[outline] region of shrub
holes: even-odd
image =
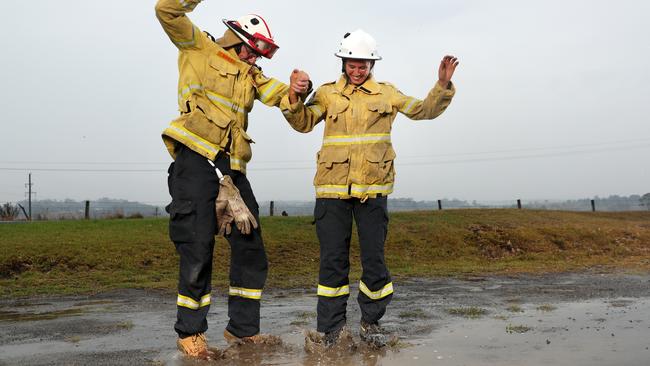
[[[19,210],[18,206],[14,205],[10,203],[5,203],[4,205],[0,206],[0,220],[6,221],[10,221],[15,219],[18,216]]]

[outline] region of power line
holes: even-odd
[[[572,149],[586,147],[593,147],[626,143],[641,143],[650,142],[650,139],[639,139],[635,140],[627,140],[607,142],[584,144],[555,146],[547,147],[525,148],[497,150],[477,152],[457,153],[442,154],[402,156],[404,158],[439,157],[448,156],[482,155],[516,152],[534,151],[553,150],[559,150]]]
[[[56,172],[164,172],[160,169],[93,169],[71,168],[12,168],[0,167],[0,170],[9,171],[24,171],[28,170],[33,171]]]
[[[650,144],[640,144],[642,145],[630,146],[612,147],[606,148],[559,152],[552,152],[535,154],[504,156],[466,159],[446,160],[419,162],[400,162],[399,166],[432,165],[439,165],[478,162],[517,160],[537,158],[581,155],[612,151],[625,151],[629,150],[649,148]],[[85,172],[108,173],[163,173],[164,169],[96,169],[74,168],[14,168],[0,167],[0,170],[7,171],[33,171],[56,172]],[[310,164],[310,166],[266,167],[257,167],[249,169],[251,171],[267,171],[308,170],[312,170],[316,167]],[[461,154],[453,156],[460,156]]]
[[[454,157],[455,156],[480,155],[499,154],[504,153],[534,151],[575,149],[578,148],[631,143],[650,143],[650,138],[636,139],[580,144],[543,147],[523,148],[457,153],[417,155],[401,155],[400,158]],[[135,162],[131,161],[125,162],[102,162],[92,161],[82,162],[62,161],[58,162],[38,161],[0,161],[0,164],[26,164],[49,165],[125,165],[133,166],[142,165],[162,165],[167,166],[172,162]],[[255,165],[264,164],[312,163],[313,160],[255,160]],[[154,172],[159,170],[149,169],[83,169],[80,171],[107,171],[130,172],[134,171],[147,172]],[[64,171],[78,171],[73,168],[58,168]],[[0,168],[0,170],[26,170],[24,169]],[[41,168],[41,171],[52,171],[44,169],[55,169],[53,168]]]
[[[0,163],[5,164],[32,164],[55,165],[154,165],[169,164],[172,162],[132,162],[134,161],[126,162],[90,162],[92,161],[85,162],[81,161],[73,162],[58,161],[60,162],[42,161],[0,161]]]
[[[528,159],[533,158],[554,157],[591,154],[592,153],[596,153],[612,151],[623,151],[644,148],[650,148],[650,144],[644,145],[622,148],[598,149],[594,150],[574,151],[570,152],[538,154],[515,156],[494,157],[486,158],[463,159],[440,161],[401,163],[398,165],[403,166],[430,165],[439,165],[463,163],[496,161],[517,160]]]

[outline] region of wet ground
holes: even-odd
[[[175,319],[175,294],[137,290],[127,290],[85,297],[67,297],[9,300],[0,300],[0,365],[361,365],[650,365],[650,274],[638,275],[581,273],[532,276],[413,280],[396,282],[396,293],[382,324],[400,338],[397,345],[381,350],[370,349],[362,344],[325,353],[309,354],[303,350],[305,330],[314,328],[316,298],[312,291],[294,290],[266,291],[262,307],[262,330],[282,337],[282,346],[238,346],[227,348],[221,333],[227,321],[225,293],[215,294],[210,312],[208,337],[212,345],[226,351],[224,359],[210,362],[187,361],[176,350],[172,326]],[[360,316],[353,289],[348,308],[348,323],[358,343],[357,329]]]

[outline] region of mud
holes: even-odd
[[[223,351],[223,359],[211,361],[191,361],[181,356],[175,347],[176,336],[172,329],[175,318],[175,294],[138,290],[126,290],[89,296],[0,300],[0,365],[342,365],[613,365],[650,365],[650,275],[576,273],[535,276],[495,277],[471,277],[460,279],[424,279],[396,281],[394,298],[381,324],[400,338],[397,344],[378,350],[360,343],[357,331],[360,314],[355,298],[357,290],[353,287],[348,309],[348,323],[356,345],[310,353],[304,351],[304,333],[315,326],[315,290],[271,290],[265,292],[262,308],[262,330],[279,336],[284,340],[282,345],[239,345],[228,348],[221,334],[227,322],[226,297],[224,289],[214,295],[208,321],[210,325],[207,335],[211,345]]]

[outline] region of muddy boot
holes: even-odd
[[[348,328],[345,326],[334,331],[323,334],[315,331],[307,331],[305,335],[305,351],[308,353],[318,353],[326,351],[333,348],[355,350],[356,345]]]
[[[207,341],[204,333],[200,333],[183,338],[179,338],[177,341],[177,347],[185,356],[205,360],[213,360],[219,358],[220,354],[219,354],[218,350],[208,348]]]
[[[224,337],[229,345],[254,344],[274,345],[278,345],[282,344],[282,340],[278,336],[267,334],[259,334],[247,337],[238,337],[231,333],[227,330],[224,330]]]
[[[360,329],[359,333],[361,340],[367,344],[372,347],[379,348],[385,347],[388,343],[395,343],[396,337],[390,334],[383,328],[376,323],[371,324],[366,322],[362,320],[360,325]]]

